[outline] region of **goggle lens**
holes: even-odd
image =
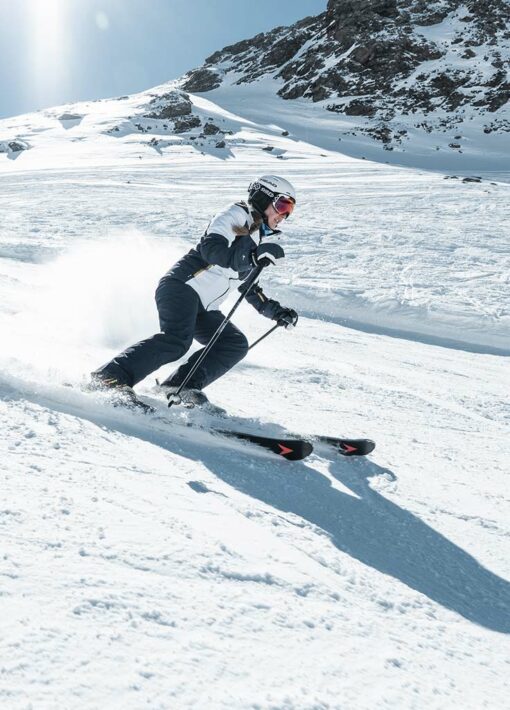
[[[287,219],[293,211],[295,206],[295,202],[290,198],[286,196],[281,195],[276,198],[272,204],[277,213],[281,215],[285,215]]]

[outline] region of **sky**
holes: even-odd
[[[254,3],[250,0],[0,0],[0,117],[11,116],[63,103],[128,94],[149,88],[180,76],[188,70],[201,65],[206,57],[225,46],[278,26],[289,25],[305,16],[318,14],[326,9],[327,0],[258,0]]]

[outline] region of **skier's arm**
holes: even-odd
[[[256,309],[260,313],[267,318],[274,319],[275,314],[281,306],[277,301],[268,298],[264,293],[261,287],[258,285],[252,288],[246,297],[246,301]],[[242,294],[248,287],[249,282],[241,285],[238,289]]]
[[[200,243],[200,253],[203,259],[209,264],[218,265],[223,268],[230,268],[237,272],[247,270],[252,264],[251,256],[257,245],[249,234],[235,235],[236,229],[244,226],[247,233],[246,214],[241,206],[233,205],[228,209],[216,215],[209,225],[205,234]]]
[[[210,264],[217,265],[224,268],[229,268],[238,272],[246,270],[252,264],[251,255],[256,250],[256,245],[251,236],[245,235],[239,237],[230,244],[226,237],[218,233],[210,232],[203,237],[200,244],[200,252],[203,259]]]
[[[296,325],[298,320],[298,313],[293,309],[282,306],[279,302],[265,296],[261,287],[257,285],[250,291],[246,297],[246,301],[256,309],[260,313],[264,316],[273,320],[277,321],[279,325],[286,327]],[[243,293],[249,286],[249,282],[241,285],[238,290]]]

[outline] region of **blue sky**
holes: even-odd
[[[207,56],[226,45],[282,25],[288,25],[308,15],[318,14],[326,9],[327,0],[154,0],[0,0],[0,117],[10,116],[66,102],[127,94],[145,89],[181,75],[189,69],[199,66]]]

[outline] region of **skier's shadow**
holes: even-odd
[[[180,433],[170,426],[159,427],[156,422],[143,416],[90,405],[89,395],[70,391],[62,398],[18,389],[15,382],[5,384],[0,376],[0,397],[7,400],[27,400],[137,438],[201,463],[217,477],[232,487],[281,511],[294,513],[325,531],[337,548],[380,572],[391,576],[445,607],[486,628],[503,633],[510,633],[510,583],[486,569],[467,553],[410,512],[400,507],[370,487],[369,478],[382,475],[394,477],[392,473],[367,459],[344,459],[334,453],[329,460],[329,472],[355,495],[345,493],[331,486],[329,479],[305,463],[274,459],[266,455],[254,457],[254,449],[247,444],[225,452],[218,439],[211,443],[205,431],[197,439],[181,428]],[[196,480],[187,483],[200,495],[211,490]]]
[[[486,628],[503,633],[510,633],[510,583],[485,568],[470,555],[410,512],[400,507],[370,487],[369,478],[380,475],[394,477],[390,472],[365,459],[332,459],[329,465],[330,474],[356,495],[351,495],[332,487],[328,479],[304,463],[289,464],[284,461],[240,472],[230,467],[214,465],[214,456],[212,461],[203,461],[217,476],[241,492],[258,499],[284,512],[292,512],[324,530],[337,548],[382,573],[393,577],[437,603]],[[288,467],[287,471],[275,470]]]

